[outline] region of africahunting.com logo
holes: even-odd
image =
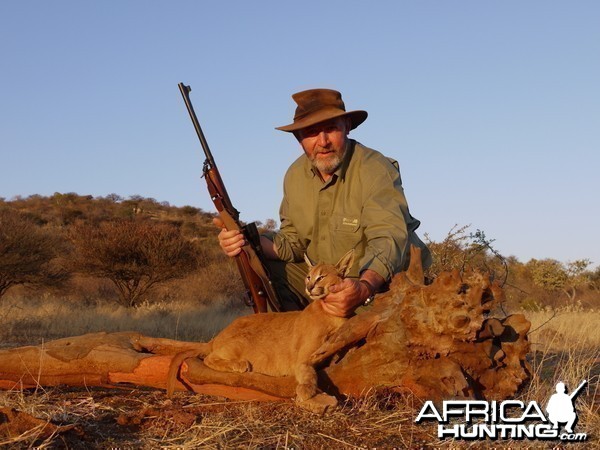
[[[531,401],[527,404],[518,400],[509,400],[500,402],[475,400],[457,401],[444,401],[439,411],[432,401],[426,401],[414,422],[418,423],[433,421],[438,423],[438,437],[471,440],[496,439],[533,440],[548,440],[559,439],[563,441],[587,441],[587,433],[575,433],[574,428],[577,422],[577,412],[575,406],[575,399],[586,383],[585,379],[572,393],[567,394],[565,384],[561,382],[556,384],[556,392],[549,398],[544,413],[536,401]]]

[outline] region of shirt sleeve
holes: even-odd
[[[407,229],[408,207],[403,189],[399,171],[391,164],[380,163],[380,169],[371,177],[372,183],[369,188],[365,190],[361,220],[364,225],[364,233],[367,243],[364,255],[360,262],[359,272],[369,269],[375,271],[387,281],[391,280],[393,274],[400,271],[407,256],[408,231]]]
[[[288,176],[286,175],[284,182],[284,194],[280,209],[280,222],[281,220],[280,230],[272,238],[276,252],[281,260],[288,262],[297,262],[302,261],[308,245],[308,243],[300,239],[297,231],[289,215],[289,205],[287,192]]]

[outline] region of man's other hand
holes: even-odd
[[[242,248],[245,244],[245,240],[243,234],[238,230],[227,231],[223,222],[218,216],[213,219],[213,224],[221,229],[221,230],[218,236],[219,244],[225,254],[230,257],[234,257],[240,253]]]
[[[352,315],[357,307],[363,304],[370,294],[369,289],[362,283],[355,279],[346,278],[342,282],[330,287],[330,292],[323,300],[323,309],[329,314],[340,317],[348,317]]]

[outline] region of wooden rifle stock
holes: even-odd
[[[247,304],[253,307],[255,313],[268,312],[268,306],[274,311],[281,311],[281,305],[275,291],[272,286],[263,261],[264,257],[258,232],[254,223],[243,226],[239,220],[239,213],[233,206],[209,148],[189,98],[191,87],[180,83],[178,85],[206,157],[203,167],[203,177],[205,178],[210,196],[227,230],[238,230],[243,233],[246,244],[242,247],[242,251],[234,258],[246,290],[247,298]]]

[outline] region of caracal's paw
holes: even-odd
[[[302,401],[296,398],[296,404],[300,407],[311,412],[319,415],[323,415],[334,410],[337,407],[338,403],[336,398],[332,396],[322,393],[320,393],[310,398]]]
[[[243,373],[250,372],[252,371],[252,367],[249,361],[245,360],[240,360],[242,361],[238,361],[232,362],[231,370],[234,372]]]
[[[236,360],[224,359],[212,354],[204,358],[204,364],[211,369],[223,372],[243,373],[252,371],[252,366],[250,362],[246,360]]]
[[[317,394],[317,387],[313,384],[298,384],[296,388],[296,401],[301,402],[305,401],[313,397]]]

